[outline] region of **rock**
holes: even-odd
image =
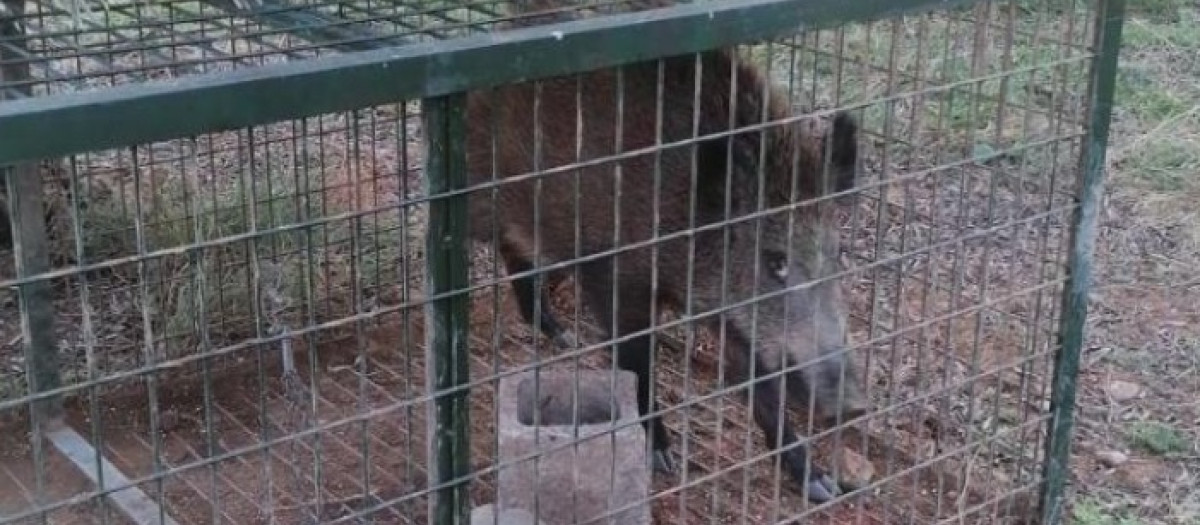
[[[1126,463],[1116,470],[1115,476],[1118,481],[1128,489],[1145,490],[1153,486],[1154,482],[1162,477],[1162,466],[1156,462],[1146,461],[1131,461]]]
[[[174,431],[180,423],[180,417],[176,410],[170,408],[160,411],[158,424],[160,432],[167,433]]]
[[[1096,453],[1097,461],[1102,465],[1108,468],[1114,468],[1126,463],[1129,459],[1127,455],[1121,452],[1113,450],[1107,450]]]
[[[854,490],[861,488],[869,484],[874,477],[875,471],[873,464],[861,454],[849,448],[843,448],[837,456],[837,475],[840,483]]]
[[[998,469],[992,469],[991,474],[993,483],[999,486],[1008,486],[1012,483],[1012,479],[1009,475]]]
[[[471,525],[545,525],[543,522],[536,520],[532,513],[523,509],[512,508],[501,510],[497,516],[497,508],[492,504],[488,504],[473,509],[470,518]]]
[[[1111,399],[1116,402],[1124,402],[1137,398],[1141,391],[1140,386],[1131,382],[1119,380],[1115,380],[1109,383],[1106,390]]]

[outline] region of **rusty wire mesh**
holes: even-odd
[[[58,351],[68,396],[66,421],[178,522],[427,523],[430,470],[423,239],[430,196],[423,193],[421,108],[416,101],[43,161]],[[801,436],[813,436],[813,461],[866,484],[853,494],[816,507],[776,465],[744,399],[747,384],[727,381],[724,366],[736,349],[677,310],[662,312],[656,361],[656,394],[672,437],[677,474],[655,474],[649,502],[656,523],[780,522],[803,516],[829,523],[1016,523],[1031,520],[1041,473],[1052,359],[1086,107],[1095,6],[1091,2],[1009,0],[812,31],[739,47],[740,56],[780,86],[799,113],[847,108],[860,123],[863,169],[855,191],[837,213],[851,357],[872,409],[852,426],[814,428],[802,406],[791,410]],[[3,88],[37,96],[460,35],[507,18],[499,3],[415,4],[368,2],[262,4],[254,14],[215,2],[110,3],[81,14],[51,3],[27,3],[21,20],[28,38],[1,40],[33,74]],[[494,501],[499,441],[495,393],[500,375],[525,367],[611,369],[601,328],[581,300],[570,265],[548,284],[553,314],[576,331],[584,350],[559,349],[521,321],[493,249],[472,245],[470,327],[472,499],[477,505]],[[28,389],[16,292],[8,291],[0,325],[0,523],[125,523],[129,518],[58,452],[29,441]],[[563,114],[564,129],[576,129],[575,115]]]

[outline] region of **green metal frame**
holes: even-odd
[[[436,423],[430,485],[437,489],[433,512],[437,523],[464,523],[470,508],[467,482],[470,469],[469,408],[468,390],[461,387],[469,382],[469,295],[462,292],[469,284],[469,263],[466,246],[467,220],[466,195],[460,193],[444,197],[436,196],[467,188],[465,142],[465,96],[459,94],[423,100],[422,115],[427,136],[426,171],[426,194],[431,197],[426,243],[428,270],[426,274],[429,297],[444,296],[426,304],[427,346],[431,392],[442,392],[432,405],[435,412],[429,420]]]
[[[17,278],[31,278],[50,270],[47,242],[42,185],[38,167],[32,158],[24,162],[6,166],[0,163],[0,176],[4,177],[8,198],[9,223],[13,229],[12,235]],[[18,292],[25,358],[28,366],[26,371],[31,394],[57,390],[62,384],[54,327],[55,315],[52,299],[52,287],[50,281],[38,280],[19,285]],[[62,396],[56,395],[39,399],[33,403],[32,422],[36,431],[51,424],[62,415]],[[0,60],[7,63],[0,68],[0,83],[22,81],[31,77],[29,63],[11,61],[13,49],[0,45]],[[20,37],[22,29],[15,19],[0,20],[0,38]],[[17,16],[24,14],[24,1],[4,0],[7,10]],[[29,96],[28,86],[14,90],[21,95]],[[0,92],[0,107],[5,106],[6,92]],[[12,47],[20,46],[23,42],[17,39]]]
[[[1108,141],[1125,10],[1125,0],[1101,0],[1096,18],[1095,51],[1098,57],[1093,63],[1089,91],[1089,129],[1082,147],[1080,162],[1081,170],[1078,183],[1078,204],[1072,220],[1067,280],[1063,291],[1059,335],[1060,347],[1056,355],[1053,373],[1049,430],[1047,435],[1043,468],[1043,487],[1039,504],[1040,522],[1047,525],[1058,523],[1061,518],[1069,462],[1079,363],[1085,327],[1098,213],[1102,198]]]
[[[445,298],[429,303],[430,389],[453,391],[439,398],[429,420],[436,422],[431,485],[437,492],[431,509],[437,523],[466,523],[469,506],[468,400],[467,295],[458,292],[468,285],[465,196],[435,197],[466,186],[464,135],[465,92],[507,83],[574,73],[761,40],[795,32],[881,18],[921,9],[941,9],[970,4],[975,0],[748,0],[694,4],[427,43],[421,43],[229,72],[73,94],[0,102],[0,166],[133,144],[155,142],[422,98],[427,143],[426,180],[431,202],[427,237],[429,294]],[[1055,358],[1050,429],[1047,439],[1040,507],[1042,524],[1057,523],[1062,513],[1080,349],[1082,343],[1094,241],[1125,5],[1124,0],[1099,0],[1095,62],[1091,74],[1090,127],[1083,149],[1078,208],[1073,221],[1068,282],[1062,298],[1061,345]],[[23,320],[54,316],[38,289],[22,288]],[[32,206],[18,199],[13,214],[34,227]],[[160,115],[125,127],[111,124],[134,114]],[[30,258],[20,270],[25,278],[45,269]],[[36,249],[18,241],[18,259],[37,256]],[[9,183],[25,185],[26,177],[14,176],[20,168],[9,168]],[[37,379],[35,389],[43,389],[47,380]],[[40,352],[43,360],[55,352]]]
[[[42,181],[36,164],[24,163],[0,171],[5,177],[9,195],[9,211],[14,229],[13,242],[16,264],[17,278],[31,278],[50,270],[44,209]],[[50,280],[33,280],[17,286],[24,348],[30,392],[34,394],[55,391],[62,386],[58,350],[54,329],[55,319],[52,284]],[[62,395],[57,394],[34,401],[33,422],[35,426],[51,423],[62,415]]]
[[[849,3],[839,0],[745,0],[734,2],[685,4],[673,7],[398,47],[353,53],[153,83],[125,85],[103,90],[27,99],[0,104],[0,166],[22,160],[60,156],[127,145],[149,143],[403,101],[440,96],[507,83],[567,74],[699,51],[785,35],[802,28],[830,27],[845,23],[885,17],[914,10],[970,4],[974,0],[863,0]],[[137,114],[163,115],[126,126],[111,125]]]

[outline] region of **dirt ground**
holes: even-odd
[[[1108,166],[1108,181],[1096,247],[1095,287],[1090,298],[1087,334],[1079,383],[1078,417],[1073,456],[1073,517],[1079,525],[1192,524],[1200,521],[1200,390],[1200,220],[1194,203],[1200,194],[1200,62],[1200,7],[1193,2],[1167,1],[1130,1],[1130,17],[1126,25]]]
[[[311,518],[333,520],[354,514],[381,523],[424,523],[428,502],[424,496],[409,497],[426,487],[425,435],[427,402],[402,403],[422,393],[423,354],[403,351],[403,342],[424,340],[419,310],[405,324],[399,314],[381,319],[382,327],[368,331],[363,348],[348,339],[324,344],[318,349],[317,376],[302,375],[300,382],[318,391],[316,420],[326,427],[312,439],[297,439],[250,452],[245,449],[296,432],[306,399],[298,405],[287,399],[276,352],[271,352],[254,374],[228,375],[210,384],[213,402],[205,423],[202,385],[192,381],[160,390],[156,443],[151,443],[147,412],[119,409],[144,403],[146,392],[136,385],[102,397],[100,423],[89,416],[86,403],[72,403],[69,420],[80,431],[100,430],[105,454],[132,479],[154,474],[155,445],[161,469],[186,469],[166,477],[161,487],[151,481],[140,485],[150,495],[165,494],[166,510],[181,523],[205,523],[217,518],[236,523],[302,523]],[[793,488],[783,488],[778,507],[771,494],[781,480],[758,448],[761,441],[737,395],[719,396],[723,408],[713,409],[715,399],[669,416],[669,426],[691,451],[675,458],[691,481],[656,478],[653,511],[658,523],[762,521],[771,507],[798,514],[806,505]],[[871,496],[855,496],[815,513],[825,523],[883,523],[901,516],[923,520],[937,517],[942,500],[930,495],[956,482],[954,468],[934,462],[908,473],[898,473]],[[493,464],[494,417],[493,389],[486,383],[472,392],[474,467],[483,469]],[[658,381],[667,407],[684,400],[684,388],[712,388],[719,366],[712,357],[697,353],[689,382],[675,371]],[[847,433],[845,442],[866,442],[878,472],[914,466],[917,458],[880,438]],[[481,379],[495,374],[491,342],[478,337],[495,317],[489,308],[475,308],[472,377]],[[49,485],[61,491],[47,496],[62,497],[90,488],[74,469],[52,453],[44,471]],[[30,480],[28,443],[15,433],[4,433],[8,482]],[[52,513],[56,523],[88,523],[97,516],[93,507],[85,505]],[[501,356],[529,355],[529,341],[521,336],[503,336]],[[483,476],[472,490],[477,503],[492,501],[494,476]],[[969,503],[1001,506],[1005,499],[987,501],[992,491],[982,487],[973,490]],[[604,356],[593,352],[580,360],[585,367],[610,366]],[[918,490],[925,500],[915,505],[901,494]],[[297,369],[310,370],[304,351],[299,351]],[[346,419],[373,411],[365,424]],[[196,462],[224,454],[235,455],[203,465]],[[668,352],[659,360],[667,371],[674,356]],[[518,321],[507,311],[498,318],[506,324]],[[827,439],[817,450],[827,454],[831,449]],[[11,498],[10,508],[19,508],[20,498]],[[111,523],[124,523],[116,512]],[[505,362],[505,369],[523,363]]]

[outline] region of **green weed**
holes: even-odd
[[[1140,521],[1134,518],[1114,515],[1104,508],[1097,500],[1091,498],[1087,498],[1075,503],[1072,512],[1072,523],[1079,525],[1141,525]]]
[[[1188,453],[1193,446],[1185,434],[1173,426],[1165,423],[1153,422],[1138,422],[1132,426],[1128,433],[1127,438],[1131,446],[1153,454],[1161,456]]]

